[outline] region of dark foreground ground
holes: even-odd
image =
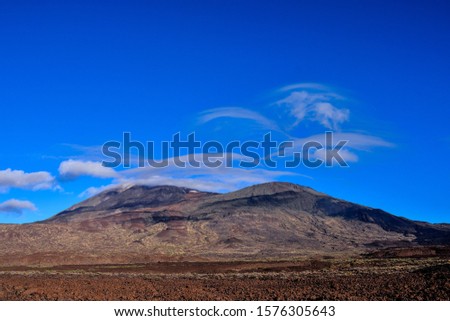
[[[0,268],[0,300],[450,300],[450,261],[446,258],[363,258],[340,260],[310,260],[294,262],[254,262],[198,263],[186,262],[133,265],[68,266],[48,268]]]

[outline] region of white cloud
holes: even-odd
[[[341,109],[337,108],[330,103],[326,102],[316,103],[313,108],[314,118],[317,121],[327,128],[331,128],[335,129],[338,128],[339,124],[346,122],[349,118],[350,113],[348,109]]]
[[[246,186],[275,180],[283,176],[287,176],[298,175],[292,172],[284,171],[268,170],[260,168],[247,169],[234,167],[227,167],[224,166],[216,168],[201,167],[199,168],[190,167],[184,168],[172,167],[155,170],[151,168],[141,168],[136,171],[124,171],[122,177],[118,182],[148,185],[171,185],[187,187],[209,191],[231,191]]]
[[[395,145],[381,138],[374,136],[359,133],[347,132],[333,132],[333,143],[335,144],[340,141],[348,141],[346,147],[358,150],[362,150],[367,151],[375,147],[394,147]],[[297,146],[301,146],[307,142],[313,141],[325,145],[325,134],[319,134],[303,138],[297,138],[294,143]]]
[[[338,163],[336,159],[332,158],[330,153],[327,153],[326,149],[316,149],[312,154],[312,160],[317,159],[321,160],[325,162],[332,162],[332,165],[338,165]],[[341,149],[339,152],[339,156],[347,163],[353,162],[357,162],[358,160],[358,156],[354,153],[347,149]]]
[[[325,160],[326,156],[326,148],[330,149],[335,147],[340,141],[346,141],[345,145],[339,150],[339,154],[346,163],[357,162],[359,158],[355,151],[368,151],[378,147],[390,148],[395,146],[395,145],[378,137],[364,134],[347,132],[334,132],[332,138],[331,146],[327,146],[326,137],[324,133],[302,138],[293,138],[293,142],[294,148],[286,149],[285,152],[285,156],[290,156],[295,152],[302,152],[302,146],[310,142],[318,142],[323,148],[313,150],[311,156],[318,159]],[[276,153],[271,156],[277,157]]]
[[[59,188],[55,182],[55,178],[49,173],[44,171],[27,173],[21,170],[6,169],[0,171],[0,192],[6,192],[12,188],[17,188],[31,190],[39,190],[52,189]]]
[[[304,120],[314,121],[329,129],[338,130],[341,124],[349,120],[350,111],[345,108],[340,108],[336,106],[336,102],[341,98],[339,96],[331,92],[313,92],[305,90],[293,91],[286,97],[277,101],[276,104],[286,108],[290,114],[295,120],[292,126],[295,127]]]
[[[201,113],[198,122],[201,124],[203,124],[218,118],[235,118],[246,119],[254,121],[258,123],[267,129],[275,130],[279,130],[278,125],[269,119],[257,112],[248,109],[237,107],[225,107],[221,108],[218,108],[207,110]]]
[[[298,84],[294,84],[286,86],[285,86],[279,89],[279,91],[291,91],[301,89],[315,90],[324,91],[330,91],[332,90],[328,87],[322,84],[314,83],[296,83]]]
[[[118,186],[118,184],[108,184],[110,185],[105,185],[97,187],[90,187],[88,188],[78,195],[78,197],[83,198],[87,197],[91,197],[104,191],[109,189],[114,188]]]
[[[169,166],[160,168],[146,167],[136,168],[118,171],[118,177],[114,179],[113,184],[96,187],[91,187],[82,192],[79,197],[89,197],[99,193],[105,190],[125,185],[171,185],[196,189],[205,191],[220,192],[232,191],[247,186],[276,180],[286,176],[303,176],[292,172],[277,170],[268,170],[261,168],[246,169],[237,167],[226,167],[224,163],[221,167],[212,168],[204,166],[198,167],[194,167],[187,164],[185,168],[177,167],[173,162],[169,162]]]
[[[274,104],[285,108],[290,116],[294,118],[293,122],[290,126],[291,129],[304,121],[311,121],[316,122],[329,129],[340,130],[340,125],[348,121],[350,116],[350,110],[339,106],[341,102],[346,100],[344,97],[332,91],[330,88],[320,84],[312,83],[301,83],[283,87],[277,91],[278,94],[282,93],[287,96],[281,99],[277,100]],[[203,124],[218,118],[230,118],[245,119],[253,121],[259,124],[266,129],[286,133],[282,130],[283,126],[258,112],[248,109],[240,107],[224,107],[207,110],[201,113],[198,120],[199,124]]]
[[[15,199],[11,199],[6,201],[2,203],[0,203],[0,212],[5,213],[14,213],[21,214],[24,210],[28,210],[35,211],[37,210],[36,206],[32,203],[28,201],[24,201]]]
[[[118,176],[117,172],[114,169],[102,166],[101,162],[85,161],[73,160],[69,160],[61,163],[59,167],[59,173],[62,179],[73,179],[77,178],[81,176],[89,176],[99,178],[114,178]]]

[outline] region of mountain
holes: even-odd
[[[396,246],[409,247],[413,246],[450,244],[450,226],[446,224],[432,224],[414,221],[392,215],[386,212],[338,199],[316,191],[310,188],[289,183],[274,182],[252,186],[230,193],[220,194],[173,186],[126,186],[105,191],[74,206],[44,221],[25,225],[0,225],[0,263],[5,257],[13,258],[8,264],[38,264],[62,263],[68,264],[97,263],[130,263],[160,260],[221,260],[298,258],[304,256],[343,255],[363,253],[370,250]]]

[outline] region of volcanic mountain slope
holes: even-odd
[[[105,191],[60,213],[45,221],[24,225],[0,225],[0,263],[5,264],[37,264],[128,263],[145,262],[157,260],[207,260],[292,258],[315,255],[334,255],[365,252],[370,249],[401,245],[410,246],[429,244],[450,244],[450,226],[446,224],[431,224],[413,221],[378,210],[337,199],[309,188],[289,183],[267,183],[224,194],[209,193],[186,188],[171,186],[129,186]]]

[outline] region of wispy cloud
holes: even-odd
[[[85,146],[77,144],[62,143],[57,145],[57,152],[46,154],[41,155],[41,159],[62,160],[66,160],[68,159],[84,161],[103,161],[102,145],[89,145]]]
[[[280,98],[270,104],[272,106],[278,106],[283,108],[289,116],[294,118],[288,129],[292,129],[301,123],[306,121],[320,123],[324,128],[335,130],[339,130],[341,125],[349,120],[350,116],[350,110],[341,105],[347,99],[335,92],[329,87],[315,83],[301,83],[283,87],[276,92]],[[215,119],[224,118],[234,118],[251,120],[259,124],[267,130],[271,130],[284,132],[285,124],[280,124],[281,119],[277,122],[256,111],[241,107],[224,107],[207,110],[199,114],[198,123],[203,124]],[[289,121],[286,116],[284,121]]]
[[[296,83],[298,84],[293,84],[285,86],[279,89],[278,91],[282,92],[298,90],[303,89],[311,90],[315,90],[331,92],[332,90],[331,88],[322,84],[316,83]],[[333,94],[337,96],[335,97],[340,97],[339,95]]]
[[[321,125],[324,129],[334,131],[334,138],[336,142],[342,140],[348,141],[345,147],[341,149],[340,154],[346,162],[355,162],[359,159],[358,152],[380,147],[393,147],[393,144],[379,137],[357,132],[349,132],[341,131],[341,126],[350,120],[350,110],[344,106],[348,100],[329,87],[314,83],[300,83],[281,88],[277,92],[278,98],[267,106],[272,107],[271,111],[281,117],[270,117],[251,109],[239,107],[225,107],[206,110],[198,115],[198,124],[204,124],[214,120],[225,118],[246,120],[258,124],[265,130],[276,131],[284,135],[297,146],[302,147],[306,142],[315,141],[325,146],[325,136],[323,132],[315,135],[307,135],[300,137],[290,133],[293,128],[304,122],[311,122]],[[311,177],[282,168],[270,169],[261,164],[253,168],[240,168],[237,163],[232,166],[207,167],[200,161],[200,167],[193,167],[188,164],[184,167],[178,167],[173,158],[168,158],[165,167],[142,167],[127,169],[115,169],[102,167],[101,162],[72,159],[61,163],[59,169],[60,177],[67,179],[72,179],[81,176],[89,176],[98,178],[111,179],[110,184],[87,188],[79,197],[91,196],[111,188],[133,184],[152,185],[167,185],[184,186],[201,190],[221,192],[230,191],[250,185],[281,179],[285,176],[298,176]],[[327,156],[326,150],[312,150],[312,157],[324,160]],[[193,156],[196,160],[202,160],[202,154],[183,155],[178,159],[185,162]],[[238,153],[232,155],[234,160],[238,161],[246,158]],[[134,165],[138,164],[139,158],[134,155],[133,160]],[[298,150],[286,151],[286,157],[290,153]],[[280,116],[279,110],[285,111]]]
[[[368,151],[376,147],[394,147],[394,144],[383,139],[379,137],[374,136],[365,134],[350,132],[333,132],[333,139],[336,141],[348,141],[346,147],[358,150],[364,151]],[[315,135],[303,138],[297,138],[294,142],[295,145],[300,146],[306,143],[311,141],[318,142],[323,145],[325,145],[325,135],[321,134]]]
[[[90,187],[88,188],[78,195],[78,197],[82,198],[91,197],[100,193],[106,190],[112,189],[117,187],[120,185],[116,183],[114,183],[112,184],[104,185],[96,187]]]
[[[150,168],[141,168],[134,171],[123,171],[121,181],[126,183],[145,184],[149,184],[153,185],[164,184],[189,187],[194,188],[211,191],[231,191],[246,186],[275,180],[284,176],[288,176],[299,175],[292,172],[278,170],[269,170],[261,168],[246,169],[242,168],[221,166],[216,168],[201,167],[201,168],[188,167],[184,168],[174,167],[170,167],[162,169],[156,171]]]
[[[210,109],[201,113],[198,120],[199,124],[203,124],[218,118],[235,118],[251,120],[262,125],[265,129],[276,130],[280,130],[276,123],[257,112],[247,109],[239,107],[223,107],[221,108]]]
[[[305,90],[301,90],[290,92],[288,96],[278,100],[275,104],[286,109],[290,115],[294,117],[295,120],[291,127],[294,127],[306,120],[320,123],[323,126],[328,129],[339,130],[341,124],[348,121],[350,116],[350,109],[337,107],[336,103],[340,99],[338,95],[328,91],[312,92]]]
[[[278,116],[270,118],[256,111],[238,107],[228,108],[220,108],[207,111],[200,115],[200,123],[204,123],[216,118],[227,117],[250,119],[257,122],[268,130],[275,130],[285,135],[296,146],[300,146],[309,141],[315,141],[325,145],[325,137],[324,133],[302,137],[298,137],[298,130],[293,135],[295,129],[302,123],[313,123],[320,124],[324,129],[333,131],[335,141],[344,140],[348,141],[341,153],[346,156],[346,161],[355,163],[359,159],[356,151],[367,151],[379,147],[393,147],[393,144],[379,137],[357,132],[344,132],[341,128],[345,123],[350,121],[350,110],[344,106],[349,100],[331,87],[316,83],[298,83],[280,88],[275,92],[278,98],[269,104]],[[315,156],[322,158],[322,152],[318,151]],[[276,112],[281,110],[281,115]]]
[[[61,163],[58,170],[59,174],[62,179],[69,180],[77,178],[81,176],[89,176],[99,178],[114,178],[118,176],[116,172],[111,168],[106,167],[102,166],[101,162],[86,161],[72,160],[68,160]]]
[[[312,154],[312,159],[316,159],[321,160],[328,163],[331,162],[331,165],[339,165],[336,159],[332,158],[330,154],[324,149],[320,149],[318,150],[314,150]],[[339,153],[339,154],[346,163],[357,162],[359,158],[356,154],[348,149],[341,149]]]
[[[277,180],[283,177],[290,176],[303,176],[299,174],[283,170],[270,170],[262,168],[258,168],[246,169],[238,167],[228,167],[224,164],[218,167],[205,167],[207,166],[196,167],[186,164],[186,167],[178,167],[171,159],[166,167],[157,168],[149,166],[115,171],[115,177],[111,184],[98,187],[91,187],[82,192],[79,196],[84,197],[91,196],[108,189],[126,185],[170,185],[193,188],[200,190],[218,192],[225,192],[234,190],[251,185]],[[185,155],[179,159],[186,161],[189,156]],[[242,159],[238,154],[236,159]],[[196,154],[198,158],[202,154]]]
[[[3,213],[11,213],[20,214],[24,211],[26,210],[35,211],[37,210],[36,206],[32,203],[28,201],[19,200],[15,199],[11,199],[1,203],[0,204],[0,212]]]
[[[8,192],[12,188],[16,188],[30,190],[38,190],[55,189],[59,188],[54,177],[48,172],[43,171],[27,173],[21,170],[5,169],[7,170],[0,170],[0,192]]]

